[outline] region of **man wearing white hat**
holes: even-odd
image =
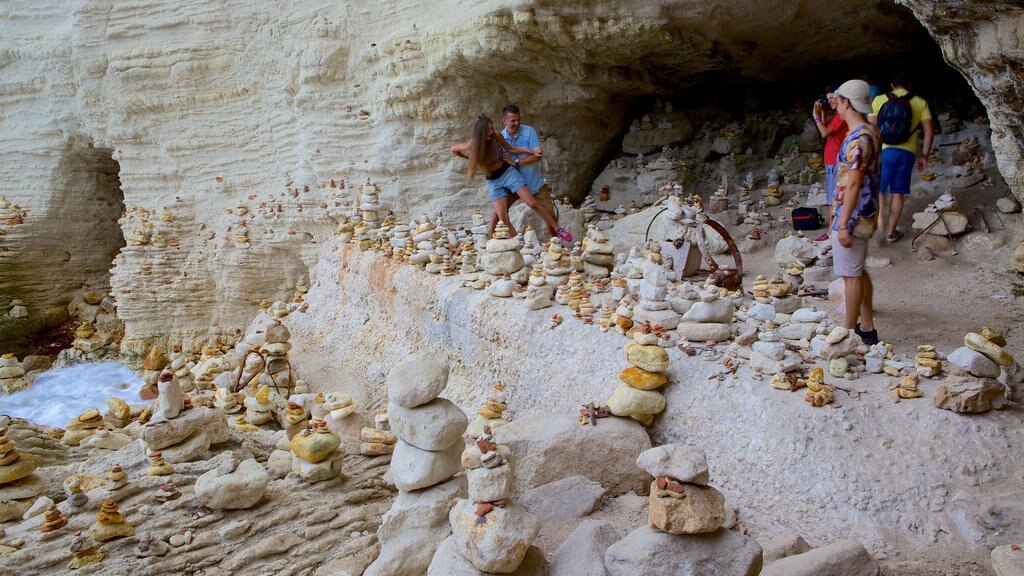
[[[834,273],[844,279],[845,305],[845,327],[853,330],[869,345],[879,342],[873,323],[873,285],[864,267],[867,251],[867,241],[874,233],[877,227],[880,174],[879,162],[881,143],[877,128],[865,119],[872,109],[869,84],[860,80],[850,80],[841,85],[835,92],[837,108],[849,131],[840,148],[837,161],[839,166],[832,237]]]

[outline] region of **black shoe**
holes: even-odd
[[[877,333],[877,329],[873,329],[869,331],[862,331],[860,328],[860,324],[858,323],[855,329],[855,333],[860,336],[863,342],[867,345],[873,345],[878,343],[879,339]]]

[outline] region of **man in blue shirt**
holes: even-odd
[[[502,135],[510,145],[531,150],[535,155],[515,154],[509,154],[514,160],[514,167],[519,171],[536,203],[557,219],[549,187],[542,174],[540,163],[542,159],[542,152],[538,135],[531,126],[521,124],[520,117],[520,110],[515,104],[509,104],[503,110],[503,126]],[[518,196],[511,196],[510,201],[510,206],[517,200]],[[556,229],[549,230],[551,236],[558,235]]]

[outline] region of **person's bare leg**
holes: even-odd
[[[902,212],[904,204],[904,194],[890,194],[891,198],[889,220],[887,230],[888,236],[892,236],[895,234]]]
[[[499,219],[498,214],[496,210],[492,208],[492,212],[488,232],[488,239],[492,236],[497,223]],[[494,203],[497,204],[497,202]]]
[[[888,226],[890,209],[890,205],[892,194],[882,193],[879,198],[879,209],[878,230],[888,230]]]
[[[516,195],[531,209],[537,213],[545,222],[548,226],[552,237],[557,234],[558,223],[551,214],[548,213],[546,209],[537,202],[530,193],[528,187],[524,186],[516,191]]]
[[[494,202],[494,208],[497,218],[504,222],[508,228],[511,235],[515,236],[517,233],[510,219],[508,211],[508,198],[506,197]]]
[[[856,329],[858,318],[863,300],[863,284],[862,277],[843,277],[844,281],[845,303],[846,310],[844,327],[851,330]]]
[[[860,328],[862,332],[869,332],[874,329],[873,318],[873,283],[865,270],[861,275],[862,283],[860,313],[859,317],[860,323]]]

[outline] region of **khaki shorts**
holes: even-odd
[[[556,212],[550,192],[550,187],[548,184],[544,184],[540,190],[535,194],[533,196],[538,205],[542,207],[553,217],[557,220]],[[517,201],[520,199],[518,195],[510,195],[509,208]]]
[[[837,231],[833,230],[831,235],[834,275],[841,277],[859,277],[863,275],[864,265],[867,254],[867,241],[851,236],[852,244],[850,248],[845,248],[839,243]]]

